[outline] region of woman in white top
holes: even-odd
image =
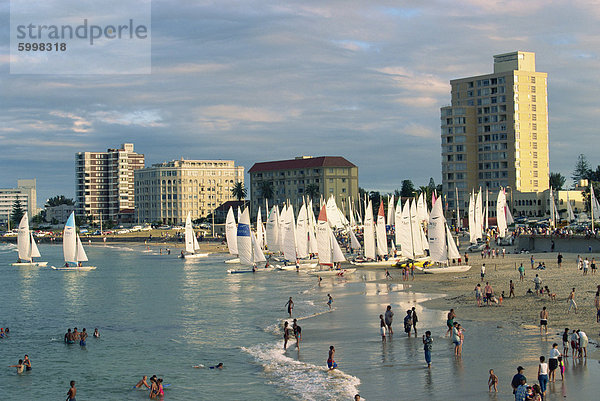
[[[539,361],[540,359],[540,362],[538,366],[538,379],[543,399],[545,399],[545,396],[547,384],[549,379],[548,377],[549,367],[547,363],[545,362],[545,358],[544,356],[540,356]]]
[[[555,371],[558,367],[558,357],[562,355],[561,354],[557,347],[558,347],[558,343],[553,343],[553,347],[550,352],[549,361],[549,381],[551,382],[555,382]]]

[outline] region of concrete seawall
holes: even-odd
[[[552,237],[546,236],[519,236],[516,243],[517,250],[523,249],[532,252],[551,252],[552,242],[553,240],[555,245],[554,252],[588,253],[590,245],[592,248],[592,252],[600,252],[600,239],[598,238],[573,237],[569,238]]]

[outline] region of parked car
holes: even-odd
[[[125,234],[130,232],[130,230],[126,229],[120,229],[122,230],[118,230],[117,233],[118,234]]]
[[[468,252],[479,252],[485,249],[486,244],[484,243],[477,243],[469,246],[467,249]]]

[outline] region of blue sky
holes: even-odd
[[[538,70],[549,73],[550,169],[570,176],[578,154],[585,153],[594,167],[600,163],[597,132],[600,91],[599,34],[600,5],[579,1],[486,1],[464,0],[396,1],[178,1],[152,1],[152,75],[9,75],[9,1],[0,0],[0,187],[14,187],[17,178],[38,178],[39,202],[54,194],[74,194],[74,154],[78,151],[99,151],[133,141],[137,151],[146,154],[146,165],[182,157],[232,159],[249,169],[254,162],[308,155],[342,155],[359,166],[361,187],[392,192],[405,178],[424,186],[431,176],[440,183],[440,107],[449,103],[449,79],[492,72],[492,55],[518,50],[535,51]]]

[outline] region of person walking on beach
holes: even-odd
[[[524,263],[521,263],[518,269],[520,276],[520,281],[523,282],[524,280],[525,274],[525,270],[523,264]]]
[[[333,345],[331,347],[330,345],[327,363],[329,370],[333,370],[336,369],[338,365],[337,364],[334,360],[335,349]]]
[[[535,267],[535,261],[533,255],[531,255],[530,259],[531,269],[534,269]]]
[[[454,320],[456,316],[454,309],[451,309],[447,315],[447,320],[446,324],[448,328],[446,335],[450,335],[451,331],[452,332],[454,325]]]
[[[66,401],[76,401],[76,395],[77,391],[75,385],[75,381],[70,381],[70,387],[67,393],[67,396]]]
[[[391,308],[391,305],[388,305],[385,312],[384,321],[386,325],[390,335],[393,335],[393,331],[392,326],[394,313]]]
[[[577,305],[575,301],[575,288],[572,288],[572,290],[568,298],[568,304],[569,304],[567,313],[569,313],[572,308],[574,308],[574,311],[576,315],[577,313]]]
[[[542,334],[543,329],[546,335],[548,334],[547,322],[548,324],[548,312],[546,307],[545,305],[540,313],[540,334]]]
[[[595,295],[595,297],[594,304],[597,312],[596,313],[596,322],[599,323],[600,323],[600,290],[598,290]]]
[[[426,363],[428,364],[428,368],[431,368],[431,356],[433,339],[432,339],[430,331],[426,331],[425,335],[423,337],[424,351]]]
[[[412,312],[411,310],[407,310],[407,314],[404,318],[404,329],[408,336],[409,337],[411,337],[412,321]]]
[[[550,351],[549,360],[549,381],[551,382],[555,382],[555,370],[557,369],[558,365],[558,357],[562,355],[558,349],[558,345],[557,343],[553,343],[552,348]]]
[[[481,277],[480,281],[483,282],[485,276],[486,266],[485,268],[485,264],[486,263],[482,264],[480,273],[480,277]]]
[[[545,358],[544,356],[540,356],[539,361],[540,359],[540,362],[538,366],[538,379],[542,397],[543,398],[545,399],[546,394],[546,390],[549,378],[548,375],[548,369],[549,371],[548,363],[545,362]]]
[[[380,314],[379,316],[380,318],[380,332],[383,344],[384,343],[386,342],[386,324],[384,320],[384,316]]]
[[[562,263],[563,257],[561,253],[559,251],[557,258],[558,269],[562,267]]]
[[[327,305],[328,303],[329,310],[331,310],[331,307],[333,300],[330,294],[327,294],[328,298]]]
[[[564,357],[568,357],[569,349],[569,329],[567,328],[566,327],[562,335],[563,347],[563,351]]]
[[[465,263],[468,264],[469,258],[468,252],[467,254],[466,251],[464,255],[465,261]]]
[[[539,294],[541,288],[541,285],[542,281],[538,274],[536,274],[534,279],[533,282],[534,282],[536,295],[540,295]]]
[[[287,344],[289,340],[290,336],[290,332],[289,323],[286,321],[284,324],[284,332],[283,336],[284,340],[284,344],[283,346],[284,350],[287,349]]]
[[[486,286],[484,288],[485,295],[486,297],[485,301],[488,306],[490,305],[491,299],[493,294],[493,290],[489,282],[486,282]]]
[[[498,390],[497,388],[499,380],[497,374],[496,376],[493,369],[490,369],[489,371],[489,375],[488,382],[489,392],[492,392],[492,387],[494,390],[494,392],[498,392]]]
[[[517,369],[517,374],[514,375],[511,382],[511,386],[513,389],[513,394],[515,394],[517,389],[520,385],[522,380],[526,383],[526,377],[523,375],[524,369],[522,366],[518,366]]]
[[[293,322],[292,327],[294,336],[296,340],[296,348],[299,349],[299,343],[302,339],[301,328],[297,323],[297,319],[293,319]]]
[[[475,296],[478,307],[481,307],[482,305],[482,292],[481,285],[479,282],[474,289],[475,295]]]
[[[291,296],[287,302],[284,307],[287,307],[287,311],[289,315],[289,317],[292,317],[292,313],[294,305],[294,303]]]
[[[385,271],[385,279],[388,280],[392,280],[392,277],[387,268]]]
[[[412,324],[415,337],[417,336],[417,326],[418,318],[416,312],[416,308],[414,307],[411,308],[412,314]]]
[[[515,297],[515,290],[514,292],[515,286],[512,280],[510,280],[509,283],[509,298],[511,297]]]
[[[586,333],[581,330],[577,330],[577,333],[579,337],[579,358],[583,357],[587,358],[587,351],[588,341],[589,341],[587,336]]]

